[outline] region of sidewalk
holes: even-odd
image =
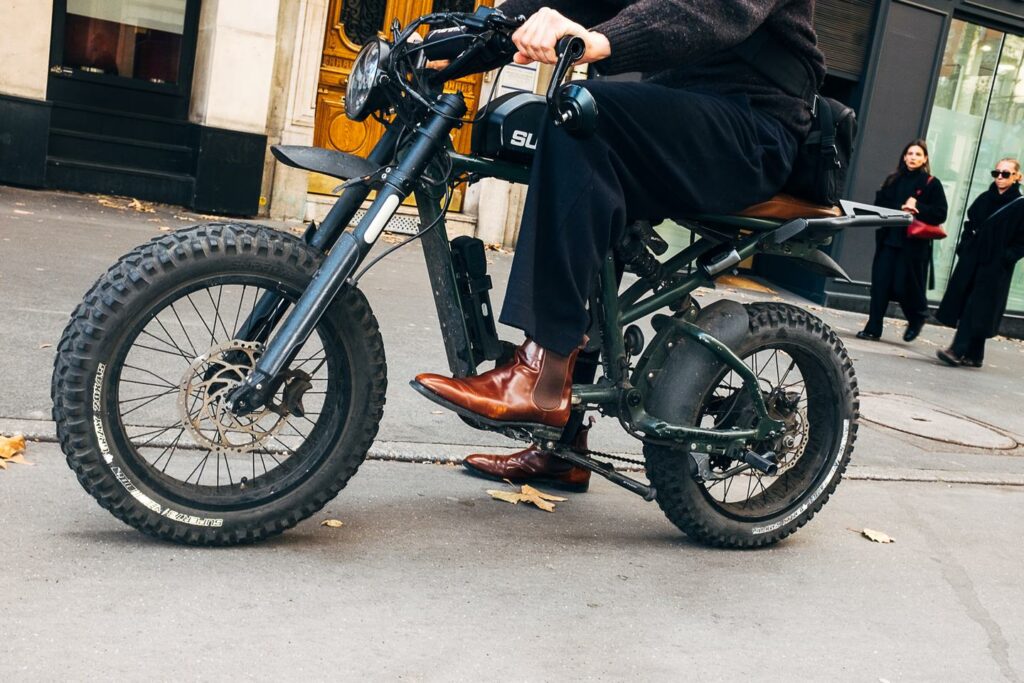
[[[745,302],[786,299],[805,306],[831,324],[842,336],[856,362],[864,419],[850,472],[850,478],[1024,485],[1024,421],[1020,407],[1024,398],[1024,343],[999,339],[990,341],[984,370],[950,369],[935,361],[934,351],[948,344],[952,330],[929,326],[913,345],[900,342],[903,321],[889,321],[883,342],[866,342],[853,338],[864,322],[863,315],[822,309],[787,294],[744,290],[729,286],[698,294],[705,303],[723,295]],[[49,417],[49,388],[54,348],[70,313],[94,280],[123,252],[165,231],[216,218],[198,216],[171,206],[131,205],[125,199],[25,190],[0,186],[0,363],[6,383],[0,395],[0,432],[21,432],[47,441],[54,437]],[[361,284],[379,320],[386,345],[390,381],[384,419],[372,457],[419,461],[456,461],[473,452],[519,447],[497,435],[472,430],[453,416],[422,399],[406,385],[420,371],[445,371],[447,366],[419,246],[411,245],[378,264]],[[601,419],[590,441],[596,449],[637,457],[641,444],[625,435],[614,420]],[[495,288],[491,300],[499,307],[512,255],[488,251]],[[502,336],[518,342],[520,333],[504,328]]]

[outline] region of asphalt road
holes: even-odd
[[[950,332],[930,327],[913,346],[898,341],[900,323],[890,321],[882,344],[852,339],[864,316],[814,308],[842,334],[856,362],[866,414],[847,482],[809,526],[775,548],[748,553],[712,550],[691,544],[651,505],[601,480],[549,513],[490,500],[484,483],[451,466],[371,461],[324,511],[290,532],[255,547],[203,551],[154,541],[117,522],[81,489],[54,443],[29,443],[30,466],[10,465],[0,476],[0,680],[194,679],[613,680],[1022,680],[1024,673],[1024,602],[1019,598],[1024,534],[1024,424],[1020,416],[1024,344],[993,341],[984,371],[948,370],[932,360]],[[98,274],[120,254],[150,237],[201,219],[164,206],[151,213],[105,206],[97,198],[0,188],[0,364],[6,384],[0,394],[0,431],[52,436],[48,394],[53,348],[72,308]],[[384,261],[363,280],[386,342],[391,386],[374,458],[456,460],[470,451],[512,447],[504,438],[474,431],[409,390],[405,381],[421,370],[444,371],[444,356],[420,257],[414,246]],[[954,438],[911,434],[917,407],[932,407],[927,419],[967,418],[1010,444],[1002,449],[959,444],[952,423],[938,425]],[[638,454],[638,445],[607,420],[595,429],[594,447],[626,454]],[[497,303],[511,256],[490,253]],[[723,288],[702,294],[751,301],[782,296]],[[895,536],[896,544],[876,545],[855,532],[867,526]],[[318,525],[327,517],[345,522],[339,530]]]
[[[83,492],[54,444],[28,444],[29,466],[12,465],[0,474],[0,539],[4,577],[0,585],[0,680],[626,680],[1020,681],[1024,675],[1024,601],[1019,600],[1024,528],[1019,489],[1009,487],[845,481],[821,514],[790,539],[764,551],[728,552],[692,545],[651,505],[603,481],[548,512],[491,500],[484,491],[493,486],[449,466],[367,462],[343,493],[313,519],[261,545],[231,549],[194,549],[151,540],[117,521]],[[852,529],[880,529],[897,539],[892,545],[875,544]],[[319,525],[327,517],[345,522],[338,530]]]

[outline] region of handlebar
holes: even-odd
[[[473,14],[443,13],[423,17],[405,30],[396,43],[406,40],[419,25],[437,26],[424,39],[419,49],[427,60],[451,60],[448,65],[430,75],[429,80],[435,86],[474,73],[490,70],[507,64],[517,51],[510,34],[527,20],[524,16],[509,17],[492,8],[481,7]],[[555,124],[578,136],[587,136],[596,128],[597,106],[589,91],[577,85],[562,85],[568,72],[586,53],[586,43],[580,36],[563,36],[556,44],[556,59],[553,75],[546,94],[549,111]]]

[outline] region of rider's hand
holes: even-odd
[[[583,38],[587,48],[583,56],[577,63],[584,64],[595,62],[610,57],[611,49],[608,39],[602,34],[588,30],[581,25],[568,19],[555,10],[545,7],[536,12],[513,34],[512,39],[519,51],[514,57],[516,64],[528,64],[534,61],[547,64],[555,64],[557,60],[555,49],[558,40],[567,35],[574,35]]]
[[[901,210],[908,211],[915,214],[918,213],[917,204],[917,199],[914,197],[909,197],[904,203],[901,207]]]

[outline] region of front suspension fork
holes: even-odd
[[[439,151],[444,150],[450,132],[466,112],[466,106],[461,95],[446,94],[439,97],[436,103],[437,112],[416,129],[415,135],[404,158],[382,176],[383,185],[372,205],[353,231],[342,233],[276,334],[270,340],[252,372],[228,395],[228,406],[237,415],[247,414],[266,404],[277,387],[276,379],[306,341],[335,297],[364,259],[403,200],[411,194],[424,171]],[[337,221],[344,215],[339,211]]]

